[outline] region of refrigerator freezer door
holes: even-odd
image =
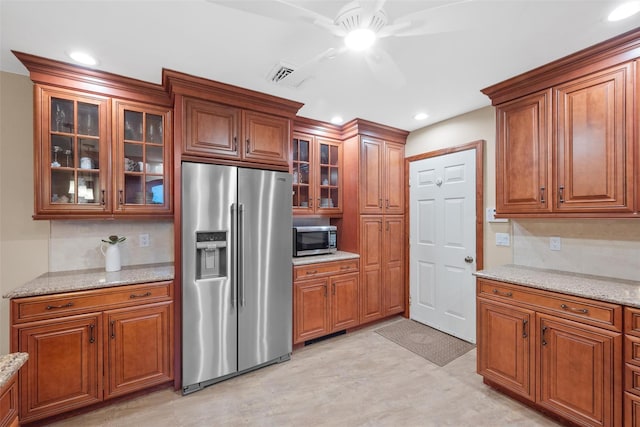
[[[238,172],[238,201],[239,207],[238,226],[241,239],[238,250],[238,295],[239,299],[238,338],[238,369],[242,371],[290,354],[292,350],[292,218],[291,175],[287,173],[246,169],[240,168]]]
[[[237,305],[233,302],[238,298],[234,286],[236,272],[234,268],[236,245],[234,241],[236,224],[233,210],[236,206],[237,168],[233,167],[191,163],[184,162],[182,166],[182,380],[183,388],[233,373],[237,371]],[[216,274],[199,274],[197,268],[204,268]],[[220,243],[226,232],[226,247]],[[216,263],[224,263],[221,269]],[[201,242],[197,242],[197,232]],[[210,238],[211,242],[202,241]]]

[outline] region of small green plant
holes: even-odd
[[[112,235],[108,237],[108,240],[102,239],[102,242],[108,243],[114,245],[122,242],[126,240],[126,238],[127,237],[123,236]]]

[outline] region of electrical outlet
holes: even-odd
[[[148,247],[150,243],[150,238],[148,233],[143,233],[145,234],[139,234],[139,247]]]
[[[504,223],[508,222],[508,218],[495,218],[495,214],[496,212],[495,208],[486,208],[486,222],[491,223],[491,222],[496,223]]]
[[[499,246],[510,246],[510,235],[507,233],[497,233],[495,234],[496,240],[496,245]]]
[[[550,237],[550,250],[555,251],[560,251],[561,249],[561,238],[559,237]]]

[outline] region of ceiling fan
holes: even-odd
[[[271,78],[275,82],[297,87],[312,76],[320,63],[338,56],[350,50],[360,52],[377,80],[395,87],[402,87],[407,79],[388,52],[375,44],[376,40],[388,37],[398,37],[415,36],[455,30],[447,27],[453,21],[448,17],[437,13],[444,10],[455,13],[454,7],[474,0],[459,0],[438,2],[438,5],[419,10],[391,20],[384,7],[387,0],[352,0],[342,6],[333,19],[320,13],[291,0],[276,0],[267,2],[227,1],[207,0],[211,2],[280,19],[288,19],[292,17],[312,23],[343,39],[344,45],[330,48],[318,54],[300,66],[277,74],[277,78]],[[278,6],[283,6],[289,9],[288,13]]]

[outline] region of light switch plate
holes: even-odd
[[[499,246],[510,246],[510,235],[507,233],[496,233],[496,245]]]
[[[504,223],[508,222],[508,218],[498,218],[500,219],[495,218],[496,209],[494,208],[487,208],[486,211],[486,222],[490,223],[491,222],[500,223]]]
[[[139,234],[139,247],[148,247],[150,242],[149,241],[149,234],[147,233],[142,233],[144,234]]]

